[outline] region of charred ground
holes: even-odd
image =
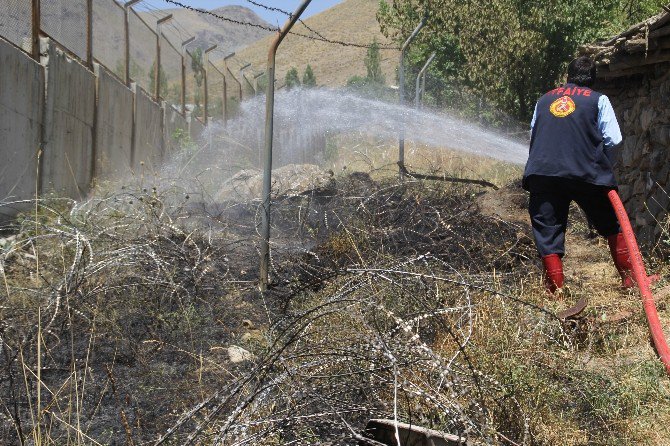
[[[5,240],[1,259],[3,282],[0,333],[4,345],[0,365],[3,412],[0,436],[10,445],[24,442],[134,444],[157,442],[209,444],[352,444],[368,418],[393,417],[466,436],[476,444],[622,444],[664,444],[646,436],[645,425],[668,419],[669,394],[661,368],[646,342],[644,322],[634,299],[614,288],[615,277],[603,267],[600,287],[583,274],[575,296],[587,292],[596,303],[588,321],[577,327],[563,327],[551,313],[566,304],[549,300],[541,293],[539,269],[523,213],[525,196],[514,184],[491,196],[481,188],[437,182],[377,180],[362,172],[333,179],[329,186],[276,197],[273,209],[272,290],[263,296],[256,291],[258,202],[207,203],[180,189],[131,188],[80,204],[47,200],[36,203],[36,213],[25,215],[13,228],[15,236]],[[623,307],[633,310],[631,316],[609,325],[596,320]],[[590,247],[584,224],[578,222],[570,237]],[[575,253],[592,263],[605,260],[589,248]],[[229,346],[241,346],[249,355],[234,363]],[[37,376],[43,381],[38,399]]]

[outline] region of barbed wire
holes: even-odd
[[[189,36],[191,35],[190,31],[183,26],[178,20],[171,20],[166,23],[168,28],[172,28],[176,33],[179,37],[180,40],[176,43],[180,45],[183,40],[184,42],[184,35]],[[147,0],[144,0],[140,3],[146,8],[146,12],[156,18],[159,19],[165,16],[165,14],[163,10]]]
[[[285,15],[290,18],[293,17],[293,13],[276,7],[268,6],[253,0],[245,0],[249,3],[263,9],[274,12],[278,12]],[[326,39],[324,36],[306,24],[303,20],[299,18],[298,21],[309,31],[313,33],[317,36],[322,39]]]
[[[234,19],[209,11],[188,5],[176,0],[164,0],[165,2],[187,10],[201,14],[205,14],[216,18],[220,20],[239,25],[252,27],[272,32],[278,32],[279,28],[267,26],[255,23]],[[355,43],[315,36],[312,36],[297,32],[288,32],[290,34],[316,41],[348,47],[371,49],[373,45]],[[393,45],[377,44],[376,47],[380,50],[399,50],[399,47]],[[314,30],[311,31],[317,34]]]

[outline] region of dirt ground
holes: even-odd
[[[240,424],[271,419],[266,441],[248,444],[327,444],[320,440],[348,437],[350,431],[329,410],[334,401],[343,409],[366,406],[347,421],[358,430],[370,419],[394,413],[395,367],[386,367],[388,357],[369,347],[370,339],[381,339],[401,358],[415,358],[402,364],[401,376],[422,392],[406,393],[407,402],[399,406],[414,423],[457,433],[462,425],[489,426],[517,441],[476,443],[554,446],[667,445],[670,437],[670,389],[651,343],[638,292],[622,289],[605,241],[592,238],[578,208],[572,212],[565,259],[567,291],[562,301],[543,294],[541,262],[535,256],[527,212],[527,194],[516,184],[495,191],[441,182],[377,182],[365,173],[339,178],[329,191],[280,199],[274,207],[273,290],[264,296],[256,292],[255,205],[236,204],[209,210],[148,190],[99,201],[90,220],[40,217],[23,226],[21,245],[5,256],[5,287],[12,306],[1,307],[0,335],[21,360],[4,362],[0,402],[17,402],[12,418],[3,419],[0,444],[14,444],[15,426],[31,428],[35,392],[20,380],[22,371],[41,367],[45,390],[63,388],[46,406],[48,419],[81,416],[87,427],[78,429],[56,423],[47,432],[55,444],[66,444],[72,432],[113,444],[152,444],[159,435],[176,431],[172,444],[201,433],[218,432],[240,398],[254,402],[238,414]],[[39,242],[40,274],[73,283],[56,314],[45,298],[40,308],[29,304],[31,295],[47,295],[48,285],[34,280],[33,228],[43,220]],[[648,256],[650,270],[665,277],[654,287],[662,323],[669,327],[667,263]],[[564,327],[552,316],[585,296],[590,302],[581,319]],[[49,354],[40,356],[28,338],[40,316],[54,321],[41,344]],[[455,398],[462,402],[466,415],[443,415]],[[456,397],[441,385],[446,375],[460,392]],[[490,423],[474,403],[490,408]],[[84,410],[67,408],[78,397]],[[444,399],[436,405],[421,395]],[[283,374],[284,370],[300,370],[299,374]]]
[[[591,342],[596,339],[607,344],[604,349],[611,354],[605,355],[594,353],[588,345],[578,353],[578,359],[586,370],[616,375],[620,367],[658,360],[648,332],[648,327],[638,289],[622,289],[619,276],[613,265],[606,240],[590,232],[581,211],[574,203],[571,209],[568,231],[566,235],[566,254],[563,258],[567,292],[563,300],[547,296],[546,307],[559,311],[571,305],[582,297],[588,298],[588,307],[573,328]],[[482,195],[477,201],[483,214],[518,223],[525,229],[530,238],[530,220],[527,210],[528,195],[518,184]],[[661,279],[651,287],[661,321],[667,337],[670,333],[670,272],[666,264],[650,256],[644,256],[648,274],[659,274]],[[646,445],[670,445],[670,426],[664,417],[653,412],[637,421],[642,425],[648,424],[656,426],[649,430]],[[538,259],[538,271],[542,268]]]

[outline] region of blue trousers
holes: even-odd
[[[610,187],[598,186],[583,181],[565,178],[533,175],[526,178],[527,189],[530,193],[529,212],[531,219],[533,233],[538,251],[542,257],[552,254],[565,255],[565,233],[567,225],[570,202],[575,201],[601,236],[606,237],[620,233],[620,228],[616,215],[607,195]]]

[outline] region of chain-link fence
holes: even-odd
[[[206,103],[208,108],[207,115],[215,119],[230,118],[237,114],[242,97],[251,97],[254,92],[252,77],[245,78],[238,72],[239,66],[233,66],[230,70],[206,61],[202,48],[192,48],[182,54],[181,44],[187,37],[175,26],[164,28],[158,39],[158,24],[154,23],[155,14],[138,12],[129,7],[125,9],[121,0],[89,0],[76,0],[43,0],[36,2],[40,13],[33,24],[33,2],[29,0],[0,0],[0,36],[28,53],[32,53],[32,39],[33,27],[39,29],[41,36],[48,37],[65,51],[87,63],[89,56],[124,82],[128,71],[129,81],[134,82],[154,99],[157,91],[160,99],[165,100],[181,111],[183,101],[193,117],[204,120]],[[205,82],[209,82],[207,90],[209,100],[205,100]],[[205,62],[210,72],[208,81],[205,75]],[[228,111],[224,117],[224,107]]]
[[[170,103],[181,107],[182,81],[182,58],[181,54],[170,42],[164,34],[161,34],[161,40],[160,49],[161,53],[160,62],[160,97]]]
[[[249,98],[255,96],[255,92],[252,81],[251,81],[249,76],[253,76],[249,73],[240,73],[240,81],[242,82],[243,90],[243,97]]]
[[[93,0],[93,56],[96,61],[106,67],[120,78],[125,80],[125,35],[124,31],[125,21],[123,8],[114,0]]]
[[[31,52],[32,18],[32,10],[30,2],[26,0],[2,0],[0,3],[0,35],[9,41],[27,52]]]
[[[147,23],[135,12],[131,10],[129,17],[130,62],[129,60],[130,72],[130,76],[133,81],[151,95],[155,94],[155,76],[154,69],[156,62],[157,35]]]
[[[41,2],[41,30],[58,43],[82,60],[86,60],[87,52],[87,47],[88,9],[86,0],[50,0]],[[26,0],[23,0],[24,3],[30,3]]]
[[[229,67],[223,69],[226,76],[227,88],[227,95],[228,99],[227,103],[228,107],[228,112],[227,110],[228,117],[233,117],[237,115],[239,111],[239,107],[241,102],[241,98],[240,94],[241,86],[238,76],[233,74]]]
[[[186,98],[187,108],[191,110],[193,117],[198,117],[202,118],[204,115],[204,81],[205,81],[202,51],[199,48],[192,51],[188,50],[185,60],[186,72]]]

